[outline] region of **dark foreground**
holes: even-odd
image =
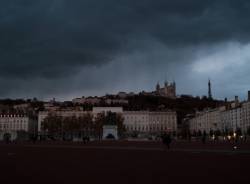
[[[172,150],[165,150],[160,143],[134,142],[104,142],[102,143],[91,143],[84,145],[75,143],[53,144],[55,143],[22,144],[10,145],[0,144],[0,183],[32,183],[36,184],[41,183],[66,183],[70,184],[79,183],[114,183],[118,184],[123,183],[152,183],[156,184],[161,183],[226,183],[250,183],[250,145],[242,145],[239,150],[235,150],[231,149],[231,145],[217,144],[211,144],[203,145],[196,143],[174,143]]]

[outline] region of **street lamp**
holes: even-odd
[[[233,134],[234,138],[236,138],[237,134],[235,131]]]

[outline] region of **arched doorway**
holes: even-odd
[[[113,139],[117,140],[118,139],[117,126],[113,125],[104,125],[103,128],[103,139]]]
[[[106,137],[106,139],[115,139],[115,136],[113,134],[109,133]]]

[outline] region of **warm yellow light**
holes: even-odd
[[[237,134],[235,133],[233,135],[235,138]]]

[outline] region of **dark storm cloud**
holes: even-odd
[[[147,58],[152,57],[152,61],[144,59],[144,67],[155,65],[170,66],[165,63],[178,63],[182,65],[193,62],[190,53],[199,49],[199,45],[211,45],[231,41],[243,43],[248,43],[250,38],[250,26],[249,22],[250,12],[250,2],[243,0],[203,0],[177,0],[173,1],[161,0],[146,0],[142,1],[128,0],[73,0],[13,0],[0,2],[0,84],[8,86],[1,90],[0,94],[7,94],[16,90],[16,84],[18,83],[18,90],[25,91],[20,85],[40,87],[33,84],[42,80],[51,82],[44,82],[44,88],[54,91],[50,86],[56,85],[63,90],[70,80],[75,79],[75,75],[85,69],[84,76],[88,78],[82,85],[86,88],[101,77],[98,71],[94,72],[87,71],[86,69],[100,68],[113,62],[119,62],[119,57],[124,56],[130,59],[124,67],[129,70],[128,66],[133,67],[133,63],[139,62],[129,55],[138,50],[140,55],[144,52]],[[155,45],[161,44],[162,54],[167,47],[166,53],[160,58],[148,53],[156,49],[158,55],[157,47],[151,48]],[[108,70],[102,71],[102,75],[109,72]],[[31,80],[28,84],[24,83],[25,80]],[[108,79],[115,77],[111,75]],[[184,48],[188,48],[186,52]]]

